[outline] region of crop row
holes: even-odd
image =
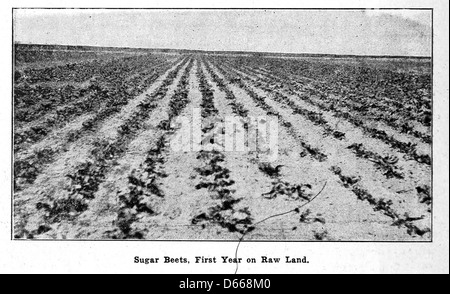
[[[118,63],[130,64],[135,58],[133,57],[119,57],[115,56],[112,58],[101,58],[88,61],[71,62],[60,65],[36,68],[28,67],[21,70],[16,70],[14,82],[17,83],[22,83],[31,84],[45,82],[60,82],[64,81],[77,82],[83,82],[97,75],[104,75],[104,71],[110,67],[114,67]],[[144,58],[156,60],[155,56],[148,55]]]
[[[306,87],[300,82],[284,72],[277,72],[277,74],[271,74],[258,72],[251,68],[241,66],[240,69],[252,72],[260,77],[263,76],[284,84],[288,83],[290,89],[296,89],[302,92],[306,92],[311,96],[318,96],[321,100],[328,101],[333,101],[334,107],[339,104],[339,107],[346,107],[355,112],[366,117],[372,117],[376,120],[381,120],[401,133],[409,134],[420,139],[426,143],[431,143],[431,136],[415,130],[412,125],[408,123],[405,119],[411,121],[419,119],[416,116],[412,117],[413,110],[393,111],[392,104],[399,104],[398,108],[403,108],[406,102],[395,102],[390,101],[383,105],[383,99],[378,96],[376,100],[371,100],[365,96],[363,97],[356,97],[355,94],[341,93],[337,93],[335,89],[327,88],[336,86],[322,83],[318,83],[314,80],[308,79],[308,83],[313,85]],[[430,114],[424,114],[419,118],[430,116]],[[334,93],[330,96],[328,93]],[[344,99],[339,97],[347,97]]]
[[[248,113],[248,111],[242,103],[239,102],[238,103],[234,94],[226,85],[223,79],[218,76],[212,69],[209,64],[210,63],[205,62],[205,66],[208,72],[220,90],[224,92],[225,93],[225,97],[226,99],[232,101],[228,104],[232,107],[233,114],[234,113],[238,116],[242,117],[246,117]]]
[[[112,52],[106,53],[98,51],[96,52],[88,51],[66,50],[55,50],[47,49],[47,50],[23,48],[17,48],[15,44],[14,53],[14,57],[15,65],[27,65],[31,63],[40,63],[47,62],[62,61],[66,62],[69,60],[72,62],[80,62],[85,60],[94,59],[100,59],[104,57],[110,57]],[[121,53],[113,53],[117,54],[122,55]]]
[[[263,197],[267,199],[273,199],[280,196],[286,196],[290,199],[296,201],[310,201],[312,196],[311,191],[312,186],[309,184],[293,184],[283,180],[280,172],[283,165],[279,165],[275,166],[271,163],[257,160],[251,160],[251,163],[258,163],[258,169],[264,174],[272,179],[273,178],[271,190],[261,195]],[[243,123],[245,127],[248,111],[244,105],[236,101],[236,98],[234,94],[228,87],[222,78],[217,75],[208,63],[206,63],[206,68],[213,80],[218,86],[220,90],[226,94],[226,99],[231,100],[228,104],[232,109],[233,113],[243,118]],[[325,223],[325,219],[319,216],[311,217],[308,215],[312,212],[308,210],[301,214],[299,221],[301,223],[310,223],[319,222],[323,224]],[[255,229],[255,226],[247,226],[244,232],[245,234]],[[316,236],[317,239],[324,237]]]
[[[153,197],[163,198],[165,195],[158,182],[158,180],[167,176],[163,167],[165,160],[163,155],[163,151],[166,147],[167,143],[162,135],[157,141],[156,146],[148,151],[145,159],[138,169],[132,171],[128,176],[128,186],[127,191],[118,191],[118,202],[119,204],[117,216],[115,223],[117,229],[105,232],[108,237],[114,239],[142,239],[144,236],[142,232],[133,225],[141,214],[152,215],[156,215],[157,213],[154,208]]]
[[[278,195],[286,195],[291,198],[296,199],[302,198],[306,198],[304,191],[304,187],[311,188],[311,185],[294,185],[280,179],[280,168],[283,166],[275,166],[275,168],[272,164],[265,162],[260,162],[258,166],[259,170],[268,176],[274,179],[272,190],[262,195],[266,198],[271,199],[275,198]],[[219,87],[222,91],[226,93],[226,98],[232,101],[229,104],[232,108],[233,113],[244,118],[247,118],[248,110],[244,108],[243,104],[236,102],[235,96],[231,90],[226,86],[224,81],[213,71],[211,67],[207,64],[207,69],[211,76],[213,80]],[[237,104],[240,107],[236,107]]]
[[[399,108],[404,108],[407,102],[390,101],[383,105],[384,99],[380,97],[376,100],[366,101],[368,97],[363,97],[351,99],[355,94],[342,93],[330,90],[328,83],[319,82],[313,79],[308,79],[306,84],[291,75],[281,72],[275,75],[266,71],[262,72],[248,66],[241,66],[241,70],[250,72],[255,75],[267,77],[273,80],[287,84],[291,92],[296,89],[302,92],[308,92],[309,95],[314,95],[325,101],[329,100],[340,106],[346,107],[368,118],[384,121],[388,125],[402,133],[409,134],[420,139],[426,143],[431,143],[431,136],[415,130],[411,124],[405,121],[405,118],[411,121],[416,120],[418,117],[411,117],[412,111],[408,111],[397,112],[392,110],[392,105],[398,105]],[[347,97],[343,100],[341,97]],[[344,84],[341,88],[345,88]],[[331,95],[328,93],[334,93]],[[425,115],[427,118],[429,115]]]
[[[301,107],[280,92],[271,88],[268,83],[262,84],[260,81],[257,83],[252,79],[246,76],[241,75],[232,68],[229,68],[235,75],[247,81],[253,85],[259,85],[255,87],[257,87],[272,95],[274,101],[278,102],[291,108],[294,114],[298,114],[304,117],[315,125],[319,126],[324,129],[324,135],[330,135],[340,140],[345,138],[345,133],[335,130],[326,120],[321,113],[309,110]]]
[[[83,82],[90,81],[99,83],[100,82],[108,83],[117,80],[116,76],[121,75],[122,79],[131,74],[150,67],[157,64],[165,62],[165,59],[161,58],[156,58],[152,56],[137,56],[133,57],[121,58],[113,61],[100,63],[101,64],[86,64],[85,68],[77,70],[67,69],[71,73],[76,72],[85,73],[87,77],[77,82]],[[50,91],[55,88],[59,88],[57,86],[53,86],[54,82],[47,84],[35,84],[21,83],[14,85],[15,95],[14,94],[15,105],[20,108],[21,106],[28,107],[32,106],[36,98],[42,99],[48,97],[47,93],[41,93],[39,92]],[[73,79],[68,80],[73,83]],[[64,85],[66,83],[60,83]]]
[[[130,99],[144,92],[152,84],[165,72],[169,69],[170,65],[165,67],[160,68],[149,76],[143,78],[144,73],[140,74],[129,81],[130,84],[125,91],[127,95],[124,100],[114,100],[103,109],[100,109],[93,118],[89,119],[84,123],[82,128],[68,134],[68,138],[70,141],[74,141],[87,132],[94,131],[100,122],[114,114],[120,111],[121,108],[128,103]],[[158,99],[164,97],[168,88],[175,78],[177,74],[187,61],[179,63],[176,68],[168,73],[167,78],[163,80],[160,86],[152,95],[153,99]]]
[[[323,161],[327,159],[327,156],[318,149],[312,146],[304,141],[299,134],[297,134],[293,128],[291,123],[285,120],[279,112],[265,102],[265,98],[260,96],[255,92],[239,78],[222,69],[219,65],[215,64],[216,67],[223,76],[231,83],[236,85],[240,88],[244,90],[252,99],[257,106],[265,111],[268,115],[272,115],[277,117],[279,122],[282,126],[286,128],[287,132],[297,140],[301,145],[311,156],[320,161]]]
[[[404,177],[403,173],[400,172],[398,167],[394,164],[398,162],[398,157],[388,155],[383,157],[378,154],[371,151],[365,149],[362,144],[354,143],[347,148],[351,150],[356,154],[357,158],[358,157],[367,159],[371,161],[375,164],[378,169],[380,169],[387,178],[394,178],[403,179]]]
[[[102,69],[102,76],[89,80],[87,88],[83,85],[77,86],[70,84],[57,86],[45,85],[31,85],[26,84],[14,86],[14,97],[15,109],[14,116],[15,124],[28,123],[42,117],[48,113],[63,105],[65,106],[77,102],[82,98],[91,94],[98,94],[99,87],[106,88],[109,83],[112,87],[116,83],[124,81],[126,76],[138,71],[140,71],[140,75],[141,80],[149,71],[149,68],[158,68],[167,65],[166,60],[159,61],[153,58],[140,59],[134,68],[126,68],[122,67],[122,63],[117,62],[114,66],[110,65]],[[125,67],[130,65],[123,64]]]
[[[414,235],[422,236],[425,234],[430,232],[430,228],[421,229],[415,225],[414,225],[413,221],[421,220],[424,216],[416,217],[411,217],[406,213],[402,216],[400,215],[391,207],[393,203],[391,200],[386,200],[382,198],[377,199],[364,189],[357,185],[360,179],[357,177],[344,175],[339,167],[333,166],[330,170],[337,175],[341,181],[343,186],[350,189],[357,197],[360,201],[366,201],[372,206],[374,211],[380,211],[384,214],[392,219],[393,221],[392,225],[399,227],[407,227],[407,234]]]
[[[395,113],[388,107],[381,109],[375,109],[376,103],[372,102],[371,104],[355,102],[348,99],[342,99],[338,96],[326,95],[327,100],[331,101],[333,107],[338,107],[337,105],[342,108],[342,106],[346,107],[350,110],[353,111],[373,120],[380,120],[401,133],[413,136],[428,144],[432,143],[432,139],[431,135],[415,130],[413,126],[410,122],[414,120],[410,118],[408,114]],[[309,88],[306,91],[311,95],[320,97],[324,100],[324,92]]]
[[[136,95],[142,93],[144,89],[154,82],[158,77],[168,69],[171,65],[165,65],[141,74],[132,80],[124,81],[124,76],[120,71],[107,77],[107,81],[98,83],[91,84],[83,94],[82,99],[74,99],[74,102],[56,110],[55,112],[45,117],[44,121],[29,128],[15,131],[14,140],[15,151],[18,151],[22,143],[34,144],[43,138],[55,128],[83,114],[91,112],[95,112],[96,115],[110,112],[111,109],[118,109]],[[114,110],[110,113],[116,112]]]
[[[312,96],[316,96],[323,100],[331,102],[333,107],[347,107],[348,109],[373,120],[380,120],[401,133],[411,135],[421,140],[426,143],[431,143],[432,139],[431,135],[415,130],[411,123],[418,121],[426,126],[430,126],[431,122],[431,111],[426,111],[422,114],[416,115],[414,110],[408,105],[408,101],[399,102],[398,100],[389,99],[389,101],[385,101],[382,97],[376,97],[376,99],[368,99],[366,96],[358,97],[354,94],[344,92],[338,94],[334,89],[329,89],[327,84],[319,83],[317,87],[313,80],[313,87],[306,87],[301,84],[294,82],[295,87],[302,89]],[[400,111],[393,110],[393,106]],[[289,79],[289,77],[284,77],[283,80]],[[335,94],[328,95],[330,92]],[[345,96],[345,99],[340,98]],[[275,76],[271,77],[280,78]]]
[[[333,129],[320,113],[317,113],[303,108],[297,105],[285,95],[275,90],[271,91],[274,97],[274,100],[293,109],[293,113],[301,115],[320,127],[324,128],[326,135],[331,135],[337,139],[341,139],[345,137],[345,133]],[[404,175],[398,171],[398,167],[393,164],[399,160],[393,161],[394,156],[390,155],[382,156],[372,151],[365,150],[362,144],[354,143],[348,148],[354,151],[357,157],[367,159],[374,163],[377,168],[380,169],[387,178],[395,177],[400,179],[404,178]],[[254,83],[253,80],[244,76],[239,76],[249,81]],[[233,71],[237,76],[238,72]]]
[[[120,89],[114,94],[110,93],[109,98],[105,107],[98,110],[95,116],[84,122],[81,128],[68,134],[66,138],[61,138],[64,140],[63,147],[52,149],[50,146],[41,150],[37,150],[30,155],[23,159],[14,161],[14,176],[15,190],[20,190],[23,184],[32,184],[47,163],[48,165],[53,159],[52,155],[58,152],[69,143],[74,141],[83,135],[86,135],[88,131],[95,131],[101,123],[107,118],[120,111],[123,106],[127,104],[130,99],[139,93],[138,91],[143,91],[158,78],[159,74],[155,74],[144,80],[143,83],[132,92],[127,92]],[[183,65],[182,62],[175,70],[171,72],[161,85],[149,98],[154,100],[158,96],[163,97],[168,87],[175,77],[177,73]],[[140,107],[145,107],[145,104],[140,103]],[[131,128],[128,126],[121,126],[121,128]],[[125,133],[126,129],[120,129],[119,132],[124,131]],[[165,69],[160,69],[160,74]]]
[[[154,198],[165,198],[164,190],[160,187],[159,180],[167,176],[164,170],[165,155],[168,144],[168,130],[174,131],[171,125],[173,119],[179,115],[189,102],[188,96],[189,90],[189,76],[194,61],[191,59],[179,81],[175,90],[168,104],[168,119],[162,121],[158,124],[157,128],[162,131],[162,135],[156,140],[156,146],[148,151],[144,162],[136,169],[131,172],[128,177],[128,187],[127,191],[119,191],[118,194],[119,205],[117,217],[115,221],[116,229],[106,232],[107,238],[118,239],[141,239],[145,237],[143,230],[135,225],[140,216],[145,215],[156,215],[158,213],[154,207]]]
[[[91,158],[77,167],[73,173],[67,175],[71,182],[62,195],[56,199],[49,199],[49,202],[45,203],[40,202],[39,207],[45,209],[46,218],[47,222],[51,223],[59,221],[66,218],[71,218],[79,214],[87,209],[89,200],[93,199],[95,194],[98,190],[99,186],[105,179],[107,173],[114,164],[114,162],[126,152],[129,143],[145,125],[144,121],[149,117],[152,111],[157,107],[156,102],[164,97],[169,89],[168,87],[176,77],[180,67],[178,67],[169,74],[161,86],[138,105],[134,113],[119,127],[118,136],[112,141],[101,139],[94,144],[94,148],[90,151]],[[183,63],[187,63],[187,58]]]
[[[329,63],[302,60],[294,61],[267,59],[264,66],[272,73],[278,76],[290,75],[307,77],[309,82],[314,82],[314,86],[318,89],[346,97],[351,100],[371,103],[375,102],[375,107],[381,106],[380,110],[387,107],[397,113],[401,114],[402,117],[406,116],[417,119],[423,118],[422,123],[429,126],[429,121],[425,120],[426,116],[431,114],[431,78],[429,74],[422,74],[399,72],[378,68],[373,68],[367,65],[357,66],[347,64]],[[255,64],[256,60],[247,58],[248,64]],[[315,82],[322,80],[328,81],[325,83]],[[261,65],[259,61],[256,65]],[[241,59],[238,63],[242,63]]]
[[[242,200],[233,197],[235,190],[230,188],[235,182],[230,177],[230,170],[220,164],[225,161],[225,156],[220,152],[216,150],[208,151],[203,150],[198,153],[197,158],[204,164],[200,167],[195,169],[200,177],[200,182],[196,185],[196,189],[207,189],[212,199],[221,201],[220,203],[212,207],[208,208],[208,211],[195,216],[191,222],[194,226],[204,221],[217,224],[231,232],[237,232],[244,233],[248,225],[252,223],[251,214],[247,207],[236,209],[233,207]],[[213,121],[218,112],[214,105],[214,98],[213,91],[203,72],[199,61],[198,60],[197,75],[199,83],[199,88],[202,95],[201,110],[203,121],[209,120]],[[208,123],[202,125],[202,134],[209,138],[209,133],[214,126]]]
[[[368,135],[373,138],[379,139],[401,153],[405,154],[405,159],[409,160],[410,159],[416,160],[417,162],[422,163],[429,165],[431,164],[431,157],[427,154],[422,154],[418,153],[416,148],[417,144],[409,143],[411,142],[406,143],[398,140],[393,136],[388,135],[384,130],[382,130],[368,126],[359,118],[360,116],[342,110],[338,107],[331,106],[325,102],[320,102],[312,100],[309,95],[305,94],[299,94],[298,96],[303,100],[310,104],[315,106],[322,110],[327,111],[332,111],[334,116],[339,118],[343,118],[345,119],[355,126],[362,129],[362,131]],[[325,96],[325,98],[329,96]]]
[[[381,211],[392,218],[394,219],[393,224],[400,227],[403,226],[407,228],[409,234],[421,236],[429,232],[429,229],[420,229],[411,222],[424,218],[422,216],[418,218],[411,218],[406,214],[403,216],[399,216],[390,206],[392,205],[392,201],[387,201],[383,199],[377,200],[366,191],[358,186],[353,186],[361,179],[358,177],[342,175],[341,169],[338,167],[332,167],[331,170],[338,176],[345,187],[350,189],[360,200],[368,200],[370,204],[375,206],[374,211]],[[266,197],[271,198],[278,194],[294,195],[298,197],[307,200],[309,196],[301,197],[307,190],[308,192],[309,185],[291,185],[283,182],[277,183],[275,180],[275,184],[270,192],[266,194]],[[228,77],[229,80],[236,84],[242,84],[241,80],[235,76],[223,70],[220,66],[216,65],[216,67],[223,75]],[[395,162],[395,158],[387,157],[383,158],[390,166]],[[269,167],[268,169],[277,174],[276,167]],[[396,168],[387,166],[386,169],[392,168],[395,172]],[[256,98],[254,102],[264,100]],[[272,111],[270,108],[265,111]],[[251,92],[247,93],[251,96]],[[421,192],[426,195],[426,192]],[[318,158],[314,156],[312,157],[318,159]]]
[[[275,179],[272,189],[268,192],[263,194],[264,197],[270,199],[277,197],[277,195],[285,195],[295,200],[302,199],[307,200],[309,199],[307,193],[304,191],[307,189],[311,189],[311,185],[307,184],[292,184],[287,182],[280,179],[280,173],[281,165],[275,167],[271,164],[266,162],[260,162],[258,166],[259,170],[268,176]],[[227,87],[221,78],[213,71],[209,65],[207,65],[208,70],[216,84],[223,85],[218,87],[227,94],[227,97],[235,97],[231,90]],[[228,104],[233,107],[232,108],[235,114],[243,117],[247,117],[248,110],[241,104],[235,101],[235,98],[227,98],[233,101]],[[242,106],[237,108],[236,109],[236,105]]]

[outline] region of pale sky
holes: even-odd
[[[27,43],[83,45],[155,48],[245,51],[255,51],[297,53],[351,54],[364,55],[388,55],[431,56],[431,11],[415,10],[379,10],[375,11],[309,10],[91,10],[50,10],[36,9],[34,10],[15,10],[14,27],[15,42]]]

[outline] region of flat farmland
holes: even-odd
[[[13,80],[14,125],[13,130],[13,173],[14,239],[136,239],[159,240],[238,240],[245,235],[245,240],[343,241],[430,241],[432,237],[432,200],[431,183],[432,161],[432,92],[431,59],[421,58],[320,57],[247,54],[167,50],[41,47],[16,47]],[[235,121],[232,130],[242,130],[243,146],[238,147],[236,131],[231,150],[226,140],[230,133],[226,119]],[[269,148],[261,126],[276,134]],[[182,122],[189,127],[188,137]]]

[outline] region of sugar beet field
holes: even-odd
[[[17,47],[15,54],[14,76],[13,179],[13,235],[15,239],[136,239],[159,240],[238,240],[244,235],[246,240],[339,241],[431,241],[432,201],[431,190],[431,63],[430,59],[316,57],[206,52],[102,49]],[[244,150],[225,150],[224,145],[224,121],[227,117],[239,122],[237,128],[246,131],[254,126],[250,121],[268,118],[278,121],[276,158],[270,161],[262,138],[246,136]],[[201,148],[193,149],[193,136],[181,142],[190,148],[173,149],[171,143],[181,132],[180,118],[186,118],[202,139]]]

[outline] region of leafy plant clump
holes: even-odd
[[[310,216],[311,214],[311,210],[309,209],[305,210],[300,216],[299,221],[300,223],[304,223],[309,224],[317,222],[323,224],[325,224],[326,223],[325,219],[318,214],[316,215],[318,216]]]
[[[312,186],[308,184],[292,184],[282,180],[278,179],[272,183],[272,187],[270,191],[266,193],[262,194],[263,197],[269,199],[273,199],[280,195],[285,195],[294,200],[299,200],[301,199],[309,202],[312,196],[311,191]]]
[[[280,176],[281,168],[284,166],[282,165],[273,166],[272,164],[264,162],[263,162],[259,164],[258,168],[264,173],[270,177],[275,178],[279,177]]]
[[[417,186],[416,189],[417,192],[419,197],[419,201],[420,203],[424,203],[428,205],[431,205],[432,201],[432,196],[430,186],[426,185],[420,185],[422,186]]]
[[[397,157],[390,155],[382,156],[374,152],[365,149],[362,144],[355,143],[346,148],[353,150],[357,157],[368,159],[374,163],[378,169],[382,171],[384,176],[388,178],[394,178],[403,179],[404,177],[403,173],[400,172],[398,167],[395,165],[398,161]]]

